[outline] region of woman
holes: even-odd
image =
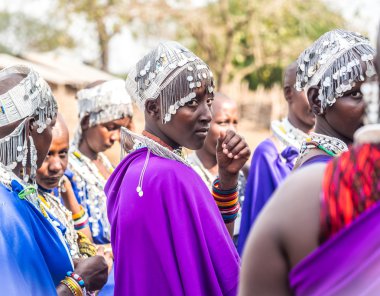
[[[120,126],[131,126],[133,112],[130,98],[126,92],[123,80],[113,80],[111,81],[98,81],[91,84],[77,94],[80,123],[71,146],[69,156],[69,170],[65,174],[70,180],[75,191],[78,201],[85,209],[89,217],[89,224],[91,229],[93,240],[96,244],[109,244],[110,240],[110,227],[107,219],[106,206],[106,198],[104,194],[104,187],[107,179],[113,171],[113,167],[108,158],[102,153],[112,147],[115,142],[120,140]]]
[[[187,49],[175,42],[165,42],[160,44],[143,58],[128,72],[127,89],[133,99],[145,113],[145,130],[141,136],[124,129],[122,131],[124,147],[133,147],[130,154],[120,163],[110,178],[105,189],[108,199],[108,215],[111,225],[111,241],[115,259],[115,295],[235,295],[238,282],[239,258],[227,229],[232,230],[239,206],[238,202],[237,185],[239,171],[249,157],[249,149],[243,139],[230,130],[219,136],[216,153],[219,166],[219,180],[214,181],[213,194],[221,211],[219,211],[206,185],[183,157],[182,146],[194,150],[202,147],[210,127],[213,96],[213,81],[211,72],[208,67],[202,60]]]
[[[104,259],[98,256],[81,261],[73,262],[64,238],[64,231],[58,218],[44,210],[40,200],[37,195],[35,180],[37,168],[42,164],[50,145],[52,129],[55,123],[57,112],[57,104],[47,83],[33,70],[24,66],[17,66],[4,69],[0,73],[1,112],[0,119],[0,193],[2,200],[0,211],[1,221],[0,225],[1,261],[0,268],[3,275],[0,280],[3,295],[53,295],[57,293],[62,296],[71,294],[84,295],[87,289],[90,291],[97,290],[103,286],[106,280],[106,265]],[[80,275],[84,280],[79,281]]]
[[[379,240],[380,229],[378,221],[380,212],[379,196],[380,146],[380,125],[376,124],[362,127],[354,134],[355,143],[350,149],[328,163],[317,163],[300,169],[289,177],[276,192],[258,219],[249,237],[243,259],[240,290],[240,295],[336,295],[376,295],[380,288],[378,276],[380,271]],[[368,108],[372,123],[379,123],[379,99],[378,92],[372,96]],[[342,38],[349,38],[357,34],[349,33]],[[367,56],[362,52],[361,60],[366,60]],[[380,56],[378,55],[376,63],[380,67]],[[378,40],[378,52],[380,48],[380,34]],[[335,44],[343,44],[339,40],[335,40]],[[373,85],[378,89],[378,82]]]
[[[325,162],[347,150],[347,145],[352,144],[354,132],[363,125],[363,116],[365,106],[360,88],[365,78],[369,78],[375,75],[373,60],[375,51],[366,38],[358,34],[338,29],[325,33],[311,46],[302,53],[298,60],[298,69],[296,87],[300,89],[305,89],[312,110],[316,116],[315,131],[302,145],[296,167],[318,162]]]

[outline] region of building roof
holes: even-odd
[[[39,73],[48,82],[60,85],[69,85],[77,89],[84,87],[84,86],[97,80],[109,80],[117,78],[110,74],[79,62],[73,60],[49,53],[26,53],[18,57],[6,54],[0,54],[0,69],[18,64],[26,65],[31,67]]]

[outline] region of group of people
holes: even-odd
[[[283,88],[288,107],[287,117],[271,123],[271,136],[255,148],[249,167],[250,148],[238,131],[239,114],[236,102],[224,94],[216,92],[212,71],[203,60],[177,42],[162,42],[130,68],[126,80],[96,81],[78,92],[78,127],[71,142],[66,124],[48,85],[33,69],[25,66],[13,66],[0,71],[0,271],[0,283],[3,295],[237,295],[282,295],[286,294],[309,295],[374,295],[379,287],[377,277],[380,267],[377,235],[380,230],[376,223],[378,211],[380,142],[378,82],[375,67],[379,68],[380,61],[375,59],[375,50],[366,38],[356,33],[337,29],[324,34],[300,55],[284,72]],[[115,169],[103,153],[119,140],[125,155]],[[134,132],[132,100],[144,114],[145,125],[142,134]],[[363,126],[364,114],[367,125]]]

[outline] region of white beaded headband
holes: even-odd
[[[161,42],[158,46],[145,56],[133,67],[127,72],[126,87],[128,92],[131,96],[133,101],[139,106],[140,110],[144,111],[146,101],[160,98],[162,123],[169,122],[178,109],[196,97],[195,90],[203,86],[209,94],[213,94],[214,88],[213,75],[206,63],[186,48],[176,42],[170,41]]]

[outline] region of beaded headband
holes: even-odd
[[[38,73],[26,66],[14,66],[0,70],[0,82],[13,74],[17,74],[25,76],[18,84],[5,93],[0,95],[1,112],[0,113],[0,128],[16,122],[21,121],[21,123],[8,135],[0,139],[0,162],[4,164],[10,171],[16,167],[18,162],[22,163],[24,175],[24,181],[28,181],[29,177],[26,173],[26,167],[28,156],[28,149],[30,154],[30,166],[31,164],[30,178],[34,181],[36,170],[37,153],[31,136],[27,137],[26,123],[31,116],[36,119],[34,124],[37,128],[37,133],[42,133],[45,129],[57,115],[57,104],[47,83],[40,77]]]
[[[123,118],[128,116],[133,117],[133,108],[131,99],[125,89],[125,83],[122,79],[117,79],[102,83],[91,88],[80,90],[77,94],[79,114],[79,120],[81,121],[85,116],[89,115],[89,126],[91,127],[100,124]],[[76,145],[79,143],[82,133],[81,129],[79,125],[72,144]]]
[[[371,77],[376,74],[373,62],[375,51],[373,47],[369,43],[368,39],[357,33],[337,29],[324,34],[300,55],[298,59],[298,64],[296,84],[296,89],[307,91],[310,87],[319,85],[319,94],[318,98],[321,102],[321,110],[334,104],[336,100],[353,87],[356,82],[365,80],[365,77]],[[362,66],[365,65],[365,70]]]
[[[151,100],[160,99],[161,109],[161,116],[163,124],[169,122],[178,109],[196,97],[195,88],[205,87],[208,93],[213,94],[214,87],[213,76],[207,64],[189,50],[178,43],[171,41],[161,42],[158,46],[145,56],[132,68],[128,71],[128,75],[126,81],[126,88],[132,99],[139,107],[143,112],[145,109],[145,104],[147,100]]]

